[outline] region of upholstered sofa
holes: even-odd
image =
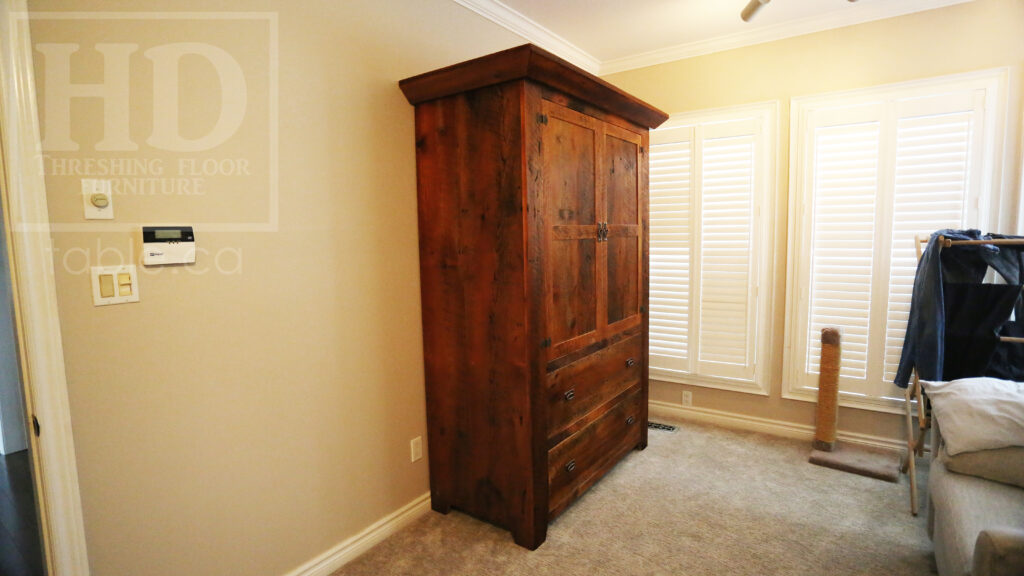
[[[928,393],[933,399],[933,458],[930,464],[928,487],[928,530],[933,542],[939,576],[1024,576],[1024,447],[1013,445],[991,449],[963,451],[963,446],[951,451],[943,430],[943,417],[962,430],[966,424],[973,430],[979,428],[978,424],[961,418],[962,407],[950,405],[942,414],[937,403],[934,389]],[[1000,429],[1007,428],[1006,422],[997,422]],[[989,415],[985,421],[1000,420]]]

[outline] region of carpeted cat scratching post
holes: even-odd
[[[897,452],[889,450],[860,445],[839,445],[836,438],[838,419],[838,383],[841,360],[840,331],[835,328],[824,328],[822,332],[821,343],[816,430],[810,462],[818,465],[892,482],[897,482],[899,473],[900,456]]]
[[[816,451],[832,452],[835,448],[838,419],[838,381],[841,358],[840,334],[838,329],[827,327],[822,330],[819,376],[818,399],[816,418],[816,431],[813,446]]]

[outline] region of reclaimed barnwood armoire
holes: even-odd
[[[452,507],[510,530],[518,544],[533,550],[545,540],[547,524],[629,452],[647,445],[648,175],[648,129],[660,125],[668,116],[588,73],[530,44],[403,80],[399,86],[415,109],[422,309],[432,508],[446,514]]]

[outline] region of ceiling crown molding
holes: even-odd
[[[838,10],[824,14],[751,30],[751,31],[682,44],[635,55],[601,62],[600,73],[605,75],[757,44],[849,26],[972,1],[968,0],[890,0],[884,3],[858,5],[856,10]]]
[[[601,72],[601,62],[591,55],[543,26],[497,0],[453,0],[458,4],[519,35],[528,41],[596,75]]]
[[[968,2],[974,0],[888,0],[884,3],[860,4],[854,9],[838,10],[821,15],[754,29],[750,31],[677,45],[630,56],[602,61],[555,33],[498,0],[453,0],[458,4],[509,30],[530,42],[594,74],[605,75],[783,39]]]

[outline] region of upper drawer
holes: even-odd
[[[644,361],[642,334],[638,334],[571,363],[549,374],[547,380],[548,406],[548,432],[549,438],[564,429],[576,420],[614,397],[640,380]]]

